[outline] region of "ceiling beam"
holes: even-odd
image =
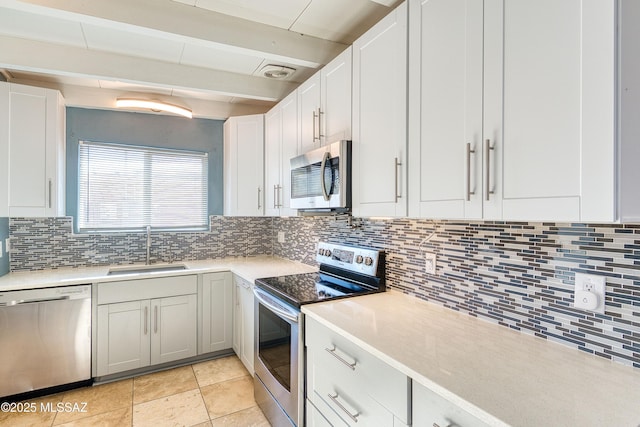
[[[270,80],[265,78],[166,62],[60,45],[0,35],[0,68],[4,68],[35,72],[56,74],[66,76],[90,78],[189,90],[202,91],[237,97],[271,101],[277,101],[295,89],[297,85],[291,82]]]
[[[347,47],[342,44],[317,38],[227,15],[169,0],[120,0],[98,1],[74,0],[2,0],[3,6],[25,11],[122,30],[133,31],[148,35],[189,43],[194,43],[239,53],[261,56],[276,61],[312,68],[317,68],[327,63]]]

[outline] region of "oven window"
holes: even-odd
[[[259,338],[258,343],[258,356],[272,375],[287,391],[291,391],[290,386],[291,364],[291,325],[272,312],[261,304],[258,304],[259,308],[258,334]]]

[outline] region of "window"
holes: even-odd
[[[149,226],[155,229],[206,229],[208,225],[207,187],[208,179],[208,159],[206,153],[80,141],[79,152],[78,226],[80,231],[139,230]]]

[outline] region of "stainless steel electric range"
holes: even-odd
[[[304,349],[303,340],[304,320],[300,309],[303,304],[315,303],[332,299],[351,297],[385,291],[385,252],[374,249],[319,242],[315,259],[320,264],[319,272],[257,279],[255,283],[255,362],[254,391],[256,400],[273,426],[304,426]]]

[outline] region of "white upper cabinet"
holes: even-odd
[[[301,154],[337,140],[351,138],[351,115],[352,47],[348,48],[340,54],[313,76],[302,84],[297,90],[299,137],[298,153]]]
[[[65,106],[63,96],[55,90],[1,82],[0,87],[0,216],[52,217],[65,215]]]
[[[296,211],[290,208],[290,158],[297,156],[298,142],[298,126],[297,93],[293,92],[265,114],[265,215],[282,216],[295,215]]]
[[[352,189],[353,213],[357,216],[405,216],[407,212],[407,68],[407,6],[406,1],[380,21],[353,44],[353,100]]]
[[[411,192],[410,215],[425,217],[571,221],[576,220],[613,220],[615,203],[614,75],[615,31],[614,6],[612,2],[535,0],[504,1],[442,0],[411,0],[410,112]]]
[[[231,117],[224,123],[224,189],[225,193],[224,206],[224,214],[231,216],[262,216],[264,212],[264,114]]]

